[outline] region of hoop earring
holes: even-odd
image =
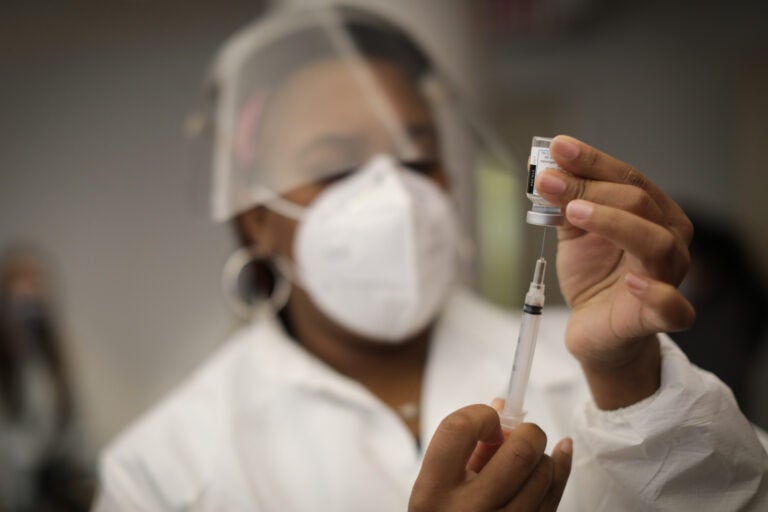
[[[286,306],[291,292],[291,284],[279,269],[279,265],[271,265],[274,270],[275,280],[272,292],[268,297],[254,304],[248,301],[240,292],[240,278],[245,267],[251,263],[261,261],[270,261],[260,253],[254,245],[237,248],[227,259],[223,268],[221,282],[223,295],[230,309],[239,317],[244,320],[252,320],[265,313],[275,315]]]

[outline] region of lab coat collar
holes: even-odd
[[[249,361],[245,367],[254,369],[253,374],[258,375],[267,382],[289,386],[313,393],[325,393],[359,405],[370,406],[378,400],[368,389],[356,381],[338,372],[323,361],[304,349],[298,341],[290,337],[276,317],[266,315],[248,327],[245,336],[249,346],[246,357]],[[252,397],[257,398],[259,393],[254,393]]]
[[[422,439],[429,439],[441,420],[452,411],[472,403],[489,403],[495,397],[503,396],[512,364],[519,325],[519,317],[487,303],[465,290],[457,290],[450,297],[434,326],[422,392]],[[362,384],[340,373],[307,351],[295,340],[290,337],[275,317],[265,316],[247,327],[242,335],[247,346],[247,375],[258,375],[269,382],[285,384],[306,391],[326,394],[364,408],[382,408],[384,404]],[[543,321],[529,385],[531,389],[572,385],[579,374],[578,368],[562,347],[567,315],[555,310]],[[259,400],[261,383],[254,382],[248,376],[249,388],[255,391],[247,394],[252,401]],[[463,385],[469,380],[473,382],[472,386]]]

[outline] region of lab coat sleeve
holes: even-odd
[[[699,511],[704,510],[729,511],[733,510],[768,511],[768,457],[753,428],[740,411],[729,389],[713,375],[692,365],[672,341],[663,335],[661,387],[654,395],[629,407],[613,411],[602,411],[591,401],[576,413],[574,435],[574,469],[568,486],[575,486],[579,510],[606,511],[627,510]]]
[[[147,512],[213,510],[206,500],[212,498],[207,495],[208,487],[201,476],[201,467],[189,455],[190,449],[187,445],[185,450],[173,450],[174,443],[155,429],[138,432],[109,448],[101,458],[99,470],[99,488],[93,512]],[[241,507],[226,510],[241,510]]]
[[[106,512],[157,511],[170,510],[154,491],[155,482],[138,467],[118,458],[107,454],[102,459],[100,465],[100,481],[97,497],[91,512]]]
[[[124,433],[103,452],[99,466],[99,494],[94,510],[98,512],[151,512],[196,510],[204,496],[212,465],[210,450],[196,449],[201,443],[200,439],[214,439],[220,436],[218,431],[212,428],[200,412],[208,400],[190,403],[182,393],[149,413],[139,422]],[[183,428],[193,424],[196,428]]]

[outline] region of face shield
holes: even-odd
[[[409,36],[390,23],[374,15],[351,8],[329,7],[282,12],[243,29],[226,42],[215,61],[210,78],[210,117],[213,122],[212,147],[211,213],[215,221],[226,221],[258,205],[266,205],[303,187],[321,185],[360,169],[377,155],[388,155],[406,167],[445,184],[454,200],[466,233],[478,240],[484,229],[475,229],[487,198],[477,198],[486,189],[492,196],[504,187],[518,191],[524,176],[519,162],[511,158],[488,130],[461,102],[448,81]],[[521,209],[502,204],[500,226],[506,244],[515,244],[522,224]]]

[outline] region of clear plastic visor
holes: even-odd
[[[317,185],[360,168],[376,154],[389,154],[412,169],[447,183],[462,203],[471,195],[471,171],[479,154],[500,156],[498,150],[491,151],[473,122],[463,114],[445,82],[420,52],[402,35],[333,8],[289,17],[284,24],[273,21],[269,27],[254,26],[239,33],[225,46],[213,69],[216,87],[213,148],[212,215],[221,222],[253,207],[306,186]]]

